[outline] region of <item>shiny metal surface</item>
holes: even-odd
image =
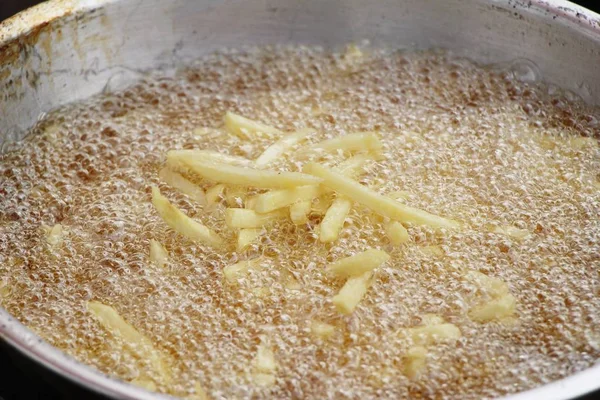
[[[369,40],[376,46],[413,49],[444,47],[483,63],[502,62],[523,58],[534,63],[543,79],[576,93],[589,103],[600,105],[600,16],[563,0],[372,0],[102,0],[54,0],[24,12],[0,25],[0,144],[21,139],[26,131],[46,112],[61,105],[105,91],[117,90],[137,80],[144,71],[153,68],[167,68],[189,61],[218,48],[281,43],[296,43],[339,47],[352,41]],[[27,355],[57,372],[98,391],[117,398],[153,399],[164,398],[109,378],[76,362],[42,341],[0,308],[0,336]],[[516,395],[511,399],[568,399],[600,388],[600,365],[549,385]]]

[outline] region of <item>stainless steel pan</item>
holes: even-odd
[[[114,90],[136,81],[144,70],[160,67],[168,67],[194,59],[217,48],[279,43],[301,43],[334,47],[368,38],[374,45],[409,48],[445,47],[481,62],[501,62],[526,58],[544,79],[577,94],[591,104],[600,104],[600,16],[562,0],[181,0],[53,0],[20,14],[0,25],[0,144],[21,139],[26,131],[48,110],[108,90]],[[25,355],[43,366],[97,391],[118,398],[152,399],[163,398],[105,376],[71,359],[42,341],[0,308],[0,336]],[[587,370],[557,382],[510,397],[514,399],[568,399],[600,388],[600,364]]]

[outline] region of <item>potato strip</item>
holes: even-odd
[[[314,130],[306,128],[308,129],[302,129],[284,137],[269,147],[258,157],[254,163],[256,167],[264,167],[282,156],[290,149],[297,144],[305,140],[308,135],[314,132]]]

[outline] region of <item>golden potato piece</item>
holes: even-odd
[[[352,204],[350,200],[343,198],[336,198],[326,212],[320,226],[320,231],[319,240],[324,243],[328,243],[336,241],[343,226],[346,218],[351,208]]]
[[[262,260],[260,257],[254,259],[242,261],[231,265],[226,266],[223,270],[224,278],[230,283],[235,283],[238,278],[242,275],[246,274],[250,269],[258,266]]]
[[[338,150],[347,151],[380,151],[382,148],[382,144],[377,135],[371,132],[361,132],[357,133],[353,133],[343,136],[327,140],[311,145],[300,151],[300,157],[304,157],[312,153],[319,152],[330,153]]]
[[[213,231],[207,227],[191,219],[176,207],[171,204],[165,197],[161,195],[160,190],[154,186],[152,188],[152,202],[161,217],[167,225],[180,234],[192,240],[201,242],[216,248],[220,248],[224,246],[224,241]]]
[[[250,228],[246,229],[240,229],[239,234],[238,232],[237,251],[239,252],[243,251],[263,233],[263,230],[259,228]]]
[[[254,381],[261,386],[270,386],[274,384],[276,380],[277,363],[273,352],[270,347],[263,343],[258,348],[257,353],[253,361],[254,370],[253,375]]]
[[[370,284],[372,274],[371,272],[367,272],[361,275],[349,278],[337,295],[333,297],[332,301],[338,312],[347,315],[352,313],[355,309],[366,293]]]
[[[209,180],[219,183],[244,186],[250,186],[260,188],[284,189],[307,185],[315,185],[321,183],[321,179],[311,175],[295,172],[282,172],[271,170],[261,170],[211,162],[183,160],[183,163],[193,172]]]
[[[469,312],[469,316],[472,320],[480,322],[488,322],[493,320],[497,320],[513,316],[516,310],[516,299],[510,294],[506,294],[474,307]]]
[[[362,173],[364,165],[369,161],[378,159],[380,157],[373,153],[359,153],[347,159],[335,166],[334,170],[347,177],[354,178]]]
[[[161,244],[161,243],[151,238],[150,243],[150,261],[159,267],[164,267],[168,260],[168,253],[165,249]]]
[[[398,246],[408,242],[411,239],[407,230],[400,222],[396,221],[389,221],[385,226],[386,235],[389,239],[391,244],[395,246]]]
[[[524,239],[532,234],[526,229],[521,229],[511,226],[491,226],[489,228],[490,232],[502,234],[518,240]]]
[[[218,184],[213,186],[206,191],[206,201],[208,206],[213,205],[219,202],[222,197],[223,199],[226,186],[222,184]]]
[[[46,239],[47,243],[52,246],[55,246],[61,243],[63,239],[63,228],[61,224],[55,224],[52,228],[48,228],[48,231]]]
[[[323,179],[323,185],[369,208],[379,214],[401,222],[429,226],[433,228],[444,228],[455,229],[461,226],[458,222],[429,213],[423,210],[407,206],[380,194],[341,174],[316,163],[309,163],[304,167],[305,172],[312,174]]]
[[[204,191],[197,185],[193,183],[184,177],[180,174],[169,169],[170,168],[164,167],[159,172],[159,178],[172,187],[191,198],[193,200],[202,205],[206,204],[206,199]]]
[[[225,212],[225,221],[227,226],[231,228],[238,228],[242,229],[251,228],[259,228],[273,221],[287,217],[287,213],[286,210],[279,210],[265,214],[260,214],[253,210],[238,208],[228,208]]]
[[[335,333],[335,326],[325,323],[319,321],[313,320],[310,325],[310,329],[312,334],[317,337],[323,340],[327,340],[332,337]]]
[[[279,140],[266,149],[254,162],[255,166],[259,168],[266,166],[281,157],[295,145],[305,140],[307,136],[314,132],[314,130],[307,128],[305,128],[284,137]]]
[[[271,138],[283,136],[283,132],[273,127],[256,121],[254,121],[232,112],[227,112],[224,117],[225,126],[228,131],[243,139],[251,139],[255,137],[267,137]]]
[[[509,289],[507,284],[499,278],[489,276],[484,274],[477,271],[470,271],[466,274],[466,278],[481,288],[485,293],[491,297],[500,297],[505,295],[509,293]]]
[[[184,161],[187,160],[191,162],[197,161],[206,162],[213,162],[229,164],[239,166],[250,167],[253,165],[253,161],[242,157],[225,154],[210,150],[172,150],[167,152],[167,165],[172,168],[177,169],[178,166],[184,165]]]
[[[449,323],[440,323],[436,324],[428,325],[412,328],[409,330],[413,341],[416,345],[427,346],[443,341],[456,340],[462,336],[460,329],[453,324]]]
[[[405,356],[404,374],[411,379],[416,379],[422,374],[425,369],[426,365],[426,361],[427,351],[425,347],[419,346],[415,346],[409,350]]]
[[[301,201],[291,205],[290,208],[290,218],[295,225],[307,224],[309,215],[312,205],[312,201],[307,200],[305,201]]]
[[[254,205],[254,210],[259,213],[266,213],[286,207],[302,201],[312,200],[319,195],[319,186],[313,185],[308,185],[290,189],[276,190],[261,194],[256,197],[256,201]]]
[[[336,261],[327,266],[327,271],[339,277],[350,277],[362,275],[373,270],[388,261],[389,261],[390,257],[385,251],[374,249],[369,249],[365,251]]]

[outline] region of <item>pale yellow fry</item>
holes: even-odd
[[[204,191],[197,185],[193,183],[178,173],[173,171],[166,167],[159,170],[159,178],[169,185],[186,195],[197,202],[202,205],[206,204],[206,199]]]
[[[391,257],[385,251],[374,249],[369,249],[365,251],[336,261],[327,266],[328,271],[337,276],[345,277],[358,276],[371,271],[388,261]]]
[[[334,169],[344,176],[350,177],[354,177],[361,174],[363,170],[364,165],[369,161],[378,158],[371,153],[359,153],[345,160],[337,165]]]
[[[325,214],[320,226],[320,231],[319,240],[324,243],[332,242],[337,240],[340,232],[343,227],[346,218],[352,206],[352,202],[345,198],[336,198]]]
[[[420,346],[417,346],[410,348],[405,357],[405,362],[403,370],[405,375],[412,379],[418,378],[421,373],[423,372],[426,367],[426,363],[427,351],[425,347]]]
[[[213,205],[217,203],[224,196],[224,192],[226,187],[222,184],[218,184],[213,186],[206,191],[206,197],[207,205]]]
[[[156,265],[163,268],[168,260],[168,253],[162,245],[161,243],[151,238],[150,243],[150,260]]]
[[[492,320],[510,317],[516,312],[516,299],[510,294],[506,294],[474,307],[469,312],[469,316],[472,320],[480,322],[488,322]]]
[[[297,144],[305,140],[308,135],[314,132],[314,130],[307,128],[305,128],[284,137],[273,144],[269,147],[258,157],[254,163],[256,167],[263,167],[284,155],[287,151]]]
[[[307,148],[300,151],[301,156],[316,152],[325,152],[330,153],[338,150],[347,151],[380,151],[383,145],[375,133],[367,132],[358,132],[327,140],[311,145]]]
[[[224,241],[213,231],[204,225],[193,220],[186,215],[180,210],[169,202],[166,197],[162,196],[159,189],[155,185],[152,189],[152,202],[161,217],[167,225],[180,234],[192,240],[198,241],[216,248],[224,247]]]
[[[154,371],[163,379],[164,383],[169,383],[172,379],[171,371],[166,362],[163,355],[156,349],[150,339],[138,331],[131,325],[124,320],[113,307],[94,301],[87,302],[87,308],[90,313],[95,316],[102,326],[113,334],[123,339],[139,357],[148,359]]]
[[[355,277],[349,278],[338,294],[333,297],[332,301],[339,313],[347,315],[352,313],[355,309],[366,293],[369,286],[372,275],[371,271]]]
[[[194,161],[213,162],[249,167],[253,165],[253,161],[242,157],[225,154],[216,151],[208,150],[172,150],[167,152],[167,164],[170,166],[176,166],[182,164],[184,160]]]
[[[259,122],[252,120],[231,112],[227,112],[224,117],[225,126],[229,132],[245,139],[251,139],[254,137],[270,137],[270,138],[283,136],[283,132],[275,128]]]
[[[443,323],[417,327],[408,329],[414,344],[419,345],[427,346],[441,342],[455,340],[462,336],[460,329],[452,323]]]
[[[521,229],[511,226],[491,226],[489,228],[490,232],[502,234],[518,240],[524,239],[532,234],[526,229]]]
[[[266,213],[289,206],[297,202],[311,200],[319,195],[319,186],[315,185],[308,185],[290,189],[276,190],[261,194],[256,197],[256,202],[254,205],[254,210],[259,213]]]
[[[319,177],[323,179],[323,185],[369,208],[379,214],[401,222],[429,226],[435,228],[446,228],[455,229],[461,226],[458,222],[429,213],[423,210],[407,206],[380,194],[341,174],[316,163],[308,163],[304,169],[306,172]]]
[[[51,228],[48,227],[48,232],[46,240],[48,244],[52,245],[50,246],[55,246],[59,244],[62,240],[63,236],[63,228],[61,224],[56,224]]]
[[[301,201],[290,206],[290,218],[295,225],[299,225],[307,223],[310,211],[311,211],[312,203],[309,199],[305,201]]]
[[[326,340],[332,337],[335,333],[335,326],[315,320],[313,320],[310,325],[310,329],[312,334],[317,337],[321,339]]]
[[[396,221],[391,221],[385,225],[386,234],[393,245],[397,246],[407,242],[410,240],[410,237],[407,230],[400,222]]]
[[[323,193],[312,203],[311,212],[320,215],[324,215],[330,207],[333,202],[332,193],[328,191]]]
[[[468,280],[474,283],[482,289],[488,296],[493,297],[501,297],[509,293],[509,288],[507,284],[499,278],[495,277],[491,277],[485,274],[481,273],[477,271],[469,271],[465,276]]]
[[[278,210],[274,212],[265,214],[259,214],[253,210],[238,208],[228,208],[225,212],[225,221],[227,226],[231,228],[259,228],[275,220],[283,218],[287,216],[286,210]]]
[[[249,260],[241,261],[237,263],[227,266],[223,269],[223,273],[226,280],[230,283],[235,283],[238,277],[242,275],[247,273],[251,268],[253,268],[259,264],[262,258],[256,258]]]
[[[296,172],[282,172],[271,170],[261,170],[217,163],[197,161],[191,161],[186,159],[182,161],[191,171],[207,179],[220,183],[261,188],[291,188],[299,186],[319,184],[322,180],[314,176]]]
[[[239,234],[238,232],[237,251],[239,252],[244,250],[262,234],[263,230],[255,228],[250,228],[246,229],[240,229]]]

